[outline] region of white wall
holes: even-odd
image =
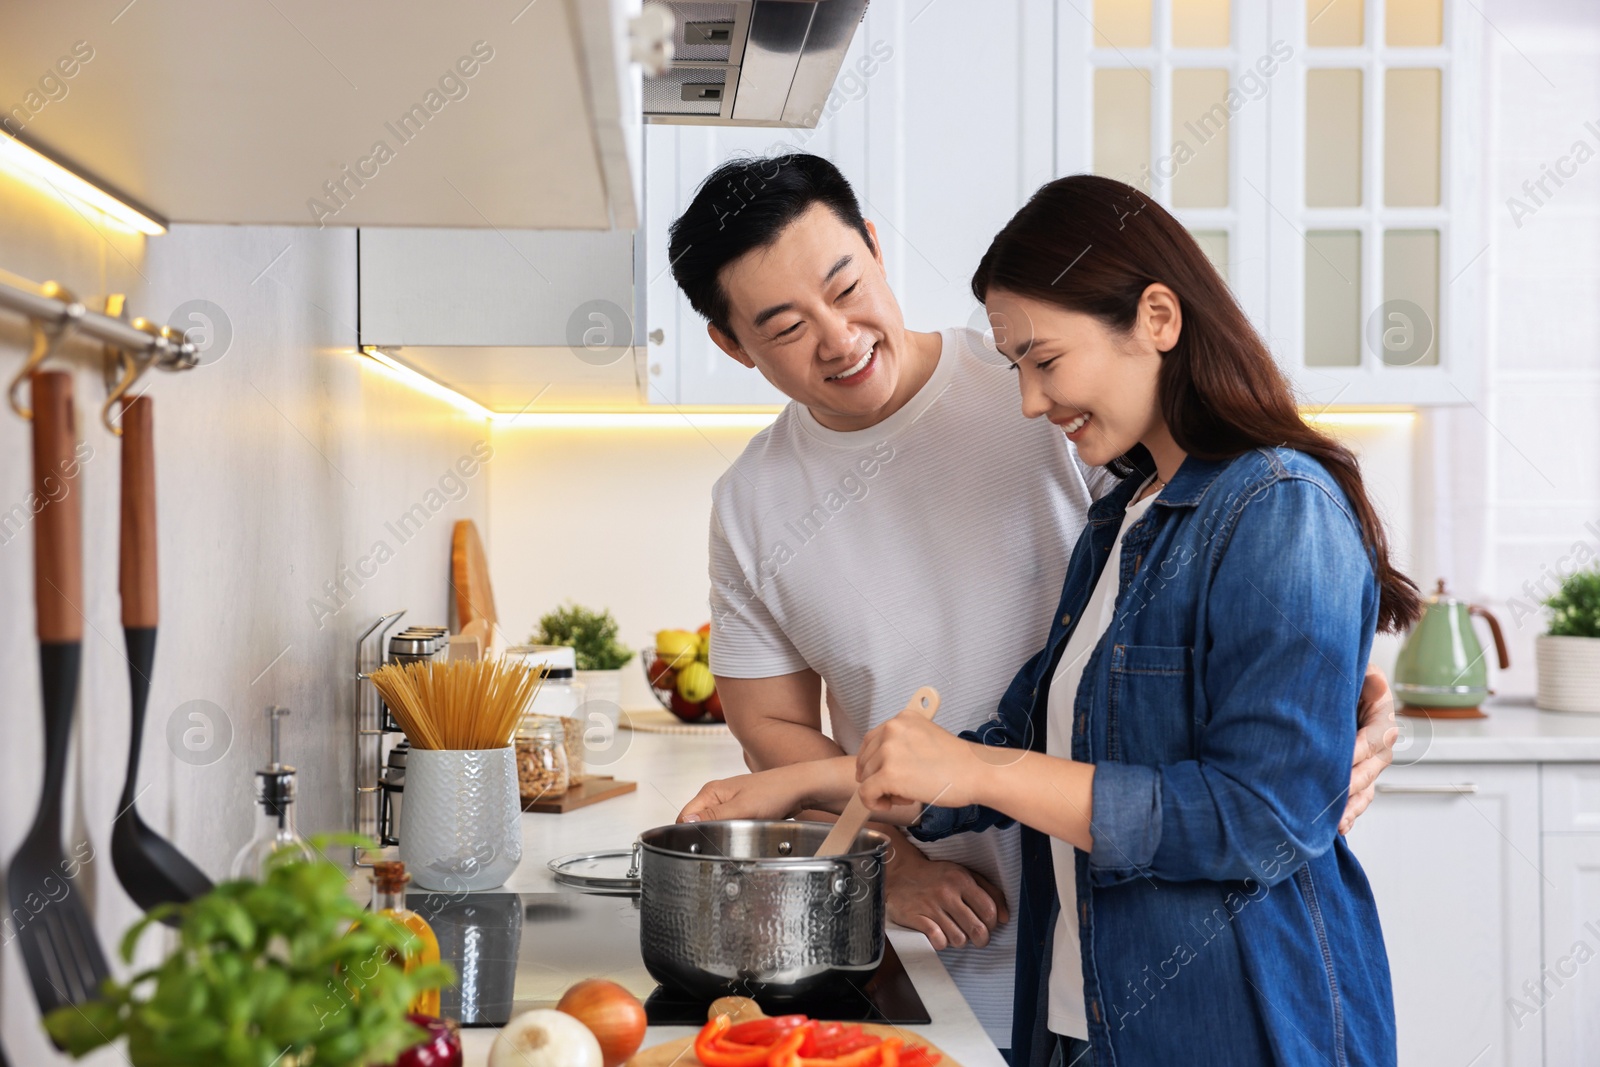
[[[153,372],[147,382],[155,402],[162,614],[145,739],[140,812],[215,877],[226,877],[233,853],[253,832],[253,769],[266,761],[262,709],[273,702],[290,707],[284,758],[300,767],[301,823],[308,830],[347,829],[350,823],[352,662],[354,637],[378,612],[406,606],[415,622],[445,621],[451,520],[487,517],[487,472],[470,479],[404,546],[383,525],[417,503],[486,432],[486,425],[394,382],[355,349],[354,235],[349,231],[186,226],[150,240],[98,232],[71,209],[0,177],[0,267],[37,281],[57,279],[94,306],[110,291],[127,291],[132,311],[162,322],[180,303],[202,297],[223,308],[233,327],[232,349],[220,361],[180,375]],[[83,361],[75,378],[80,434],[94,450],[78,482],[85,518],[85,635],[71,841],[91,841],[97,858],[73,885],[91,907],[108,954],[137,914],[109,866],[109,838],[128,745],[128,695],[117,589],[118,445],[97,421],[104,394],[97,371]],[[31,822],[40,789],[42,738],[32,600],[32,528],[0,530],[0,704],[7,712],[0,762],[0,855],[10,858]],[[39,1031],[35,1004],[7,926],[0,999],[5,1047],[16,1064],[60,1063]],[[165,737],[174,710],[194,699],[212,702],[232,731],[231,744],[204,767],[177,761]],[[31,481],[27,424],[0,408],[0,515],[25,499]],[[307,603],[383,538],[396,554],[338,610],[319,619]],[[9,380],[26,351],[27,329],[0,312],[0,379]],[[93,1062],[122,1063],[117,1051],[105,1050]]]
[[[540,615],[569,598],[592,608],[610,608],[619,621],[623,641],[635,649],[650,642],[660,628],[695,628],[709,620],[707,540],[712,486],[758,429],[706,429],[685,425],[627,430],[611,426],[576,429],[495,426],[488,544],[502,635],[510,643],[526,639]],[[655,707],[636,658],[624,671],[623,707]]]

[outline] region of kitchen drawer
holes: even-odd
[[[1546,833],[1600,833],[1600,764],[1543,764],[1541,768],[1542,780],[1543,828]]]

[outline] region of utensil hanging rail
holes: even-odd
[[[76,318],[73,333],[87,336],[128,352],[141,360],[152,357],[155,365],[166,370],[187,370],[199,365],[198,346],[178,335],[165,336],[142,329],[127,321],[88,309],[78,302],[45,295],[42,286],[0,270],[0,306],[51,327],[61,327]]]

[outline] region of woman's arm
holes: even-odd
[[[921,804],[943,808],[979,805],[1088,851],[1092,847],[1091,822],[1095,766],[1025,750],[976,744],[952,735],[915,713],[902,713],[868,734],[856,759],[862,799],[873,809],[899,811]]]
[[[1332,846],[1349,788],[1357,721],[1355,711],[1376,618],[1377,591],[1357,526],[1340,502],[1315,481],[1291,477],[1250,498],[1219,551],[1206,607],[1207,622],[1194,653],[1202,667],[1209,716],[1197,729],[1199,758],[1153,767],[1108,762],[1097,764],[1093,787],[1094,841],[1089,875],[1099,885],[1149,876],[1172,880],[1254,879],[1272,884]]]

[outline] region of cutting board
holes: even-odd
[[[453,527],[451,559],[451,581],[454,593],[458,633],[479,632],[482,636],[485,649],[492,643],[496,630],[497,618],[486,556],[476,525],[472,520],[460,520]],[[485,625],[481,627],[473,626],[481,620]]]
[[[694,1035],[642,1049],[626,1062],[625,1067],[696,1067],[699,1062],[693,1051]],[[943,1057],[937,1067],[960,1067],[959,1063],[917,1032],[902,1026],[871,1023],[850,1023],[860,1026],[863,1031],[885,1038],[897,1037],[909,1044],[921,1045]],[[719,1014],[729,1014],[736,1023],[764,1017],[764,1012],[753,999],[732,996],[718,999],[709,1006],[707,1020]]]

